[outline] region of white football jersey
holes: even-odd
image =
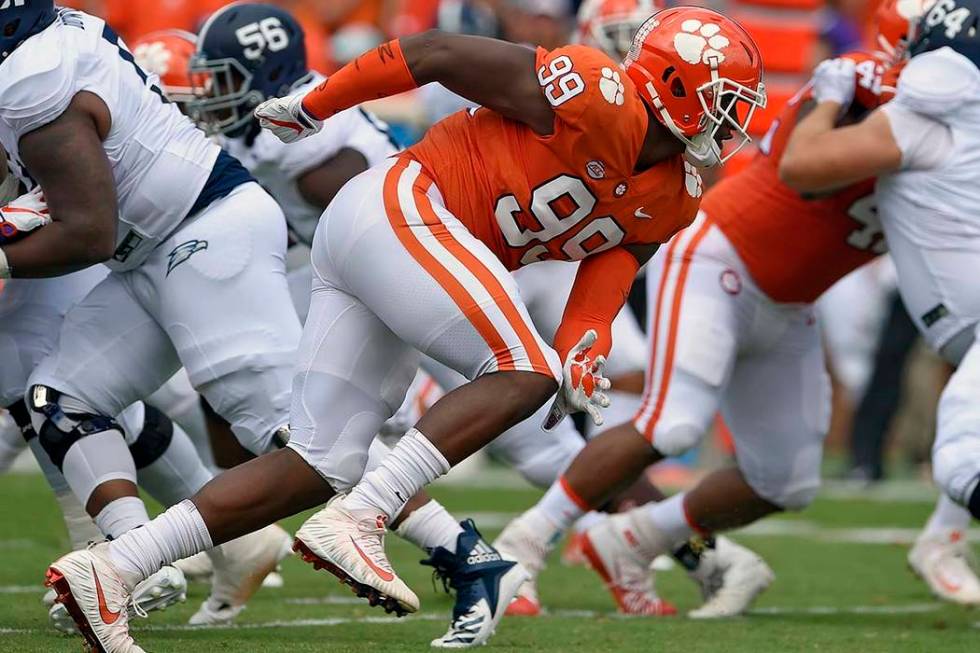
[[[103,145],[114,175],[119,207],[116,254],[106,265],[121,270],[136,268],[154,248],[176,229],[194,206],[213,169],[220,150],[173,105],[165,101],[158,87],[158,78],[137,66],[125,45],[103,20],[75,10],[62,9],[53,24],[25,41],[4,61],[0,78],[0,142],[10,155],[12,169],[30,188],[36,184],[22,164],[18,145],[22,136],[59,118],[77,93],[87,91],[101,98],[109,109],[113,123]]]
[[[341,149],[349,148],[361,152],[370,168],[398,151],[388,132],[387,125],[363,109],[356,107],[338,113],[326,120],[320,132],[303,140],[290,144],[283,143],[269,131],[263,129],[249,145],[244,138],[225,139],[224,146],[227,151],[242,162],[245,167],[276,200],[282,208],[292,233],[304,244],[310,245],[323,209],[312,205],[303,198],[297,186],[298,178],[337,154]],[[324,79],[323,75],[316,74],[309,84],[297,88],[296,92],[305,92],[320,84]]]
[[[980,319],[980,287],[977,283],[977,272],[980,268],[980,99],[980,70],[968,59],[947,47],[913,57],[900,76],[895,99],[883,108],[903,156],[901,170],[878,178],[877,201],[883,229],[898,272],[900,291],[911,316],[933,348],[940,349],[956,335]]]

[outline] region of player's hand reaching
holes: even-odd
[[[273,98],[262,103],[254,111],[254,115],[259,121],[261,127],[270,131],[285,143],[292,143],[316,134],[322,129],[323,121],[318,120],[308,113],[303,106],[304,94],[295,94],[281,98]]]
[[[13,200],[6,205],[0,208],[0,244],[10,242],[27,233],[49,224],[52,220],[41,188],[38,185],[35,189]]]
[[[830,101],[838,103],[843,110],[847,109],[853,99],[855,91],[856,65],[851,58],[838,58],[822,61],[815,70],[812,79],[812,91],[814,99],[819,103]]]
[[[589,329],[569,352],[564,363],[562,384],[543,426],[547,430],[551,430],[570,412],[587,412],[597,427],[603,423],[601,409],[610,406],[610,400],[605,393],[611,386],[611,382],[604,375],[605,357],[601,355],[592,358],[591,349],[598,337],[595,330]]]

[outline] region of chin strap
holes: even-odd
[[[685,156],[689,162],[698,167],[704,168],[718,165],[721,161],[720,149],[715,141],[706,134],[702,133],[690,138],[683,134],[675,124],[652,83],[648,81],[646,85],[646,90],[650,94],[654,109],[663,123],[673,135],[686,145]]]

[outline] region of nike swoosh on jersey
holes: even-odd
[[[652,219],[653,216],[648,214],[643,211],[643,207],[637,208],[634,213],[634,216],[639,219]]]
[[[354,547],[357,552],[362,559],[380,579],[386,582],[390,582],[394,580],[395,577],[393,573],[385,571],[376,565],[360,548],[352,536],[349,536]]]
[[[93,564],[92,571],[95,582],[99,610],[100,616],[105,624],[111,625],[117,621],[121,613],[121,609],[114,612],[109,610],[107,605],[98,575]]]

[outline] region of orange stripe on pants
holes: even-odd
[[[428,186],[422,190],[417,184],[414,190],[416,205],[425,223],[435,238],[458,260],[472,273],[494,299],[505,318],[518,337],[527,355],[532,368],[536,372],[550,376],[552,372],[546,358],[539,345],[536,335],[528,325],[497,277],[478,257],[455,238],[436,213],[427,194],[428,188],[432,184],[430,180]]]
[[[652,332],[650,351],[650,362],[647,369],[644,391],[642,395],[640,408],[635,419],[639,419],[646,412],[647,404],[653,391],[654,370],[656,365],[657,348],[659,341],[660,318],[665,291],[668,281],[674,251],[680,238],[680,234],[672,239],[665,254],[665,259],[656,301],[651,314],[651,318],[647,326]]]
[[[490,348],[495,357],[498,369],[515,369],[512,353],[497,330],[489,319],[459,281],[425,248],[415,236],[405,217],[399,202],[398,191],[399,180],[408,168],[408,162],[401,158],[386,174],[383,192],[384,205],[388,219],[398,239],[416,261],[443,289],[460,309]],[[420,175],[414,185],[415,189],[425,185],[426,179]]]
[[[646,439],[653,445],[655,429],[661,415],[665,401],[673,369],[673,361],[675,353],[677,332],[680,315],[685,284],[693,254],[712,226],[709,221],[705,220],[688,244],[683,254],[672,303],[663,368],[661,376],[662,380],[658,392],[658,396],[654,411],[644,433]]]

